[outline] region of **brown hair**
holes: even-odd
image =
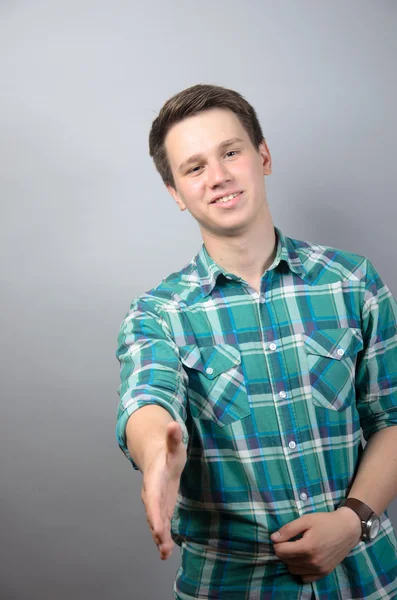
[[[217,85],[197,84],[174,95],[163,105],[157,117],[153,122],[149,136],[149,153],[153,160],[156,168],[165,184],[169,184],[175,188],[175,184],[170,165],[165,148],[165,138],[172,126],[187,117],[195,115],[202,111],[214,108],[225,108],[231,110],[239,119],[242,125],[248,134],[254,147],[258,149],[260,144],[264,138],[260,124],[254,108],[237,92]]]

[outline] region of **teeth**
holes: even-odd
[[[238,191],[237,193],[231,194],[228,196],[226,196],[215,201],[216,203],[220,202],[224,203],[230,200],[235,197],[240,193]]]

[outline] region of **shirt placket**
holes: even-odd
[[[274,403],[274,409],[276,416],[279,430],[280,440],[294,498],[295,509],[299,516],[305,513],[305,508],[310,502],[310,492],[309,479],[305,462],[304,454],[301,450],[298,419],[294,409],[293,394],[289,384],[288,370],[286,365],[281,337],[271,297],[271,291],[263,293],[252,292],[254,302],[257,308],[260,329],[262,333],[262,342]],[[268,289],[270,290],[273,271],[269,271],[265,278]]]

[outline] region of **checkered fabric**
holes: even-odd
[[[276,556],[269,536],[283,525],[303,515],[318,511],[333,512],[347,495],[362,454],[361,430],[366,440],[375,432],[397,424],[397,303],[371,262],[363,256],[287,237],[276,227],[277,249],[273,264],[262,276],[260,292],[213,261],[203,243],[198,254],[183,269],[165,278],[159,285],[133,300],[120,329],[117,354],[121,367],[120,399],[116,430],[119,446],[133,464],[126,445],[125,428],[130,414],[149,403],[164,407],[181,426],[189,453],[172,522],[172,537],[181,548],[181,566],[175,579],[175,599],[188,600],[199,598],[266,600],[277,598],[335,600],[397,598],[397,541],[386,511],[381,517],[381,532],[373,542],[360,542],[331,574],[312,584],[303,585]]]

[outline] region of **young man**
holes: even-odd
[[[150,153],[166,186],[181,210],[188,210],[199,224],[204,244],[190,263],[135,300],[121,327],[117,356],[122,367],[117,432],[120,447],[133,464],[143,472],[142,497],[152,535],[163,560],[169,557],[174,542],[181,546],[181,565],[175,581],[175,599],[213,598],[224,599],[373,599],[397,597],[397,540],[385,509],[397,492],[397,303],[369,260],[363,256],[286,237],[273,224],[267,201],[264,176],[271,174],[271,157],[254,110],[237,92],[211,85],[196,85],[172,97],[161,110],[150,132]],[[361,444],[361,429],[368,442],[364,451]]]

